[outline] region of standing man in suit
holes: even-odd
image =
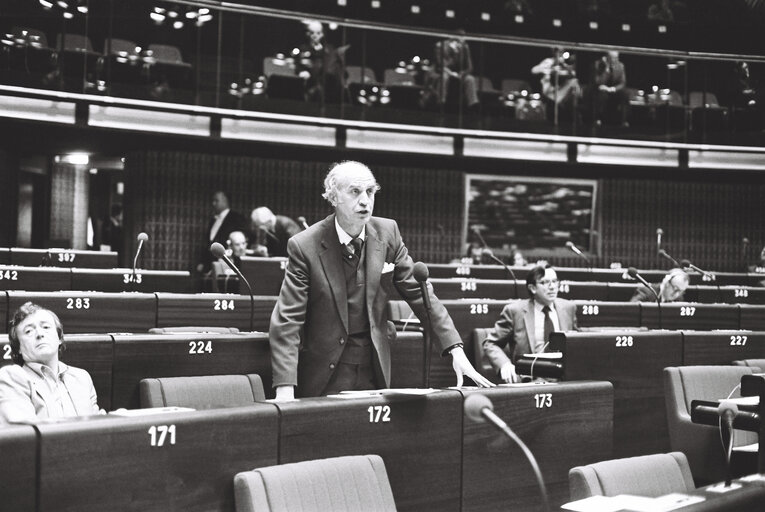
[[[287,241],[294,235],[301,231],[300,227],[295,221],[288,217],[283,215],[275,215],[268,207],[258,207],[253,210],[251,214],[251,224],[253,240],[253,250],[256,255],[273,257],[277,256],[282,257],[287,257]]]
[[[568,300],[557,298],[559,281],[556,272],[549,264],[536,266],[529,271],[526,281],[530,299],[514,301],[504,307],[499,319],[495,324],[493,334],[483,341],[484,352],[504,383],[518,382],[519,378],[515,371],[514,362],[524,354],[544,352],[551,332],[576,330],[576,306]],[[509,358],[504,348],[508,346]]]
[[[205,232],[205,237],[196,270],[199,272],[210,272],[213,259],[210,249],[210,245],[215,242],[225,246],[232,231],[246,231],[244,216],[230,209],[229,195],[222,190],[218,190],[213,193],[212,204],[214,213]]]
[[[345,390],[375,389],[390,386],[391,366],[390,345],[397,335],[394,326],[388,319],[387,303],[395,288],[424,323],[426,319],[421,288],[412,276],[413,262],[403,242],[396,221],[372,216],[376,192],[380,189],[370,169],[360,162],[347,161],[333,166],[324,180],[324,196],[335,209],[334,213],[291,238],[288,243],[289,260],[279,298],[272,314],[269,333],[274,386],[277,400],[292,400],[295,395],[303,397],[326,395]],[[451,354],[459,387],[465,374],[481,386],[493,385],[474,369],[465,355],[460,338],[446,310],[429,288],[434,337],[443,354]]]

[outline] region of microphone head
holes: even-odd
[[[306,218],[304,216],[300,216],[297,218],[298,222],[302,224],[307,223]]]
[[[477,234],[480,234],[481,232],[480,228],[478,226],[474,225],[472,226],[471,227],[471,231],[472,231]]]
[[[483,255],[492,256],[493,256],[493,252],[490,248],[486,247],[484,248],[483,248],[481,252]]]
[[[416,281],[421,283],[428,280],[429,275],[429,271],[427,265],[422,262],[416,262],[413,267],[413,275]]]
[[[210,253],[217,258],[222,258],[225,254],[225,250],[222,244],[218,243],[219,242],[214,242],[210,247]]]
[[[724,400],[719,403],[718,409],[718,415],[723,416],[729,412],[735,416],[738,412],[738,408],[737,404],[729,400]]]
[[[149,237],[148,236],[145,232],[142,232],[137,235],[137,241],[141,242],[145,242],[148,241]]]
[[[744,237],[742,240],[742,243],[746,245],[748,245],[750,242],[748,238]]]
[[[684,259],[680,261],[680,264],[682,268],[687,268],[691,266],[691,262],[687,259]]]
[[[573,249],[574,245],[572,241],[567,241],[564,245],[570,249]]]
[[[485,419],[482,415],[482,409],[487,408],[493,412],[493,405],[490,399],[484,395],[479,393],[471,393],[465,398],[464,405],[464,412],[468,419],[474,422],[485,422]]]
[[[634,267],[629,267],[627,271],[628,275],[633,278],[637,278],[636,277],[638,274],[638,272],[636,268]]]
[[[657,228],[656,233],[658,235],[663,235],[663,229],[661,228]]]

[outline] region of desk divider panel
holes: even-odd
[[[37,438],[34,427],[27,425],[0,425],[0,452],[2,459],[0,466],[0,509],[15,512],[36,512],[36,498],[35,491],[37,483],[37,462],[36,458]]]
[[[508,300],[516,298],[514,282],[508,275],[506,279],[496,279],[492,280],[486,279],[462,278],[438,278],[429,280],[433,287],[435,295],[441,300],[460,299],[479,299]],[[520,281],[517,284],[518,294],[522,294],[525,289],[524,282]]]
[[[683,365],[730,365],[734,360],[751,359],[760,359],[765,358],[765,332],[759,332],[735,330],[706,332],[683,331]]]
[[[669,451],[669,441],[663,385],[663,368],[682,365],[682,334],[678,332],[622,331],[606,332],[574,332],[553,334],[553,344],[562,347],[564,360],[564,381],[587,380],[609,380],[614,386],[614,457],[627,457]]]
[[[661,303],[661,325],[662,329],[684,330],[738,329],[740,324],[739,313],[739,306],[735,304],[710,304],[675,302],[675,303]],[[640,304],[641,314],[641,326],[651,329],[659,329],[659,306],[655,303],[644,302]]]
[[[460,511],[463,410],[461,393],[451,390],[441,390],[428,395],[379,395],[345,399],[328,397],[303,399],[294,402],[278,403],[280,417],[279,464],[346,455],[377,454],[383,458],[398,511]]]
[[[550,505],[555,509],[569,500],[568,470],[572,467],[612,458],[614,391],[610,382],[564,382],[553,384],[527,385],[503,385],[496,388],[462,392],[467,396],[476,392],[485,395],[493,402],[494,410],[524,442],[535,456],[540,467],[549,495]],[[536,510],[541,502],[538,485],[529,463],[519,447],[489,423],[475,423],[466,418],[464,422],[462,479],[463,483],[462,511]]]
[[[70,291],[48,292],[8,292],[8,306],[10,313],[29,300],[53,311],[60,317],[65,333],[104,333],[127,332],[145,332],[156,326],[156,316],[157,300],[154,294],[144,293],[113,293]]]
[[[272,380],[269,343],[267,334],[261,333],[221,334],[217,333],[186,333],[182,334],[170,334],[114,335],[112,408],[139,408],[139,381],[146,378],[256,373],[261,376],[267,397],[272,395],[271,386]]]
[[[187,512],[234,511],[233,477],[236,473],[275,464],[277,459],[278,418],[275,406],[265,403],[242,407],[202,411],[167,413],[129,417],[97,416],[71,421],[40,424],[40,499],[38,512],[167,511]]]
[[[396,332],[397,336],[391,347],[391,388],[407,388],[424,387],[424,372],[423,368],[424,350],[424,338],[422,332]]]
[[[98,269],[82,268],[72,268],[71,289],[76,290],[95,290],[105,292],[144,292],[148,293],[163,292],[189,293],[195,290],[195,282],[188,271],[168,271],[137,269],[134,276],[131,268]]]
[[[65,268],[41,267],[25,267],[6,265],[0,265],[0,290],[54,291],[71,289],[71,269]]]
[[[740,328],[742,329],[756,331],[765,331],[765,306],[751,305],[740,304],[739,306],[740,318]]]
[[[9,248],[10,264],[35,267],[40,265],[67,268],[75,267],[90,268],[111,268],[118,265],[118,256],[116,252],[106,252],[66,249],[60,248],[48,249]]]
[[[250,307],[250,300],[249,296],[233,294],[216,294],[212,293],[194,294],[183,294],[157,293],[158,302],[157,327],[200,326],[223,327],[235,327],[243,331],[249,331]],[[267,332],[270,324],[270,318],[276,302],[276,297],[256,296],[254,304],[254,319],[253,330]]]
[[[255,295],[272,296],[278,296],[280,291],[284,276],[287,263],[287,258],[280,257],[266,258],[245,256],[241,258],[240,270],[249,283]],[[239,291],[242,294],[248,294],[245,284],[240,282]]]

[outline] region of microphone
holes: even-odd
[[[661,250],[662,240],[663,231],[661,228],[657,228],[656,232],[657,240],[657,252]]]
[[[662,320],[661,301],[659,296],[655,289],[640,275],[635,267],[629,267],[627,271],[628,275],[637,280],[652,292],[656,299],[658,310],[659,329],[662,329]]]
[[[745,237],[740,241],[742,242],[741,255],[741,267],[744,272],[748,271],[747,261],[748,257],[748,248],[750,243],[749,238]]]
[[[471,230],[475,233],[484,248],[488,248],[488,244],[482,236],[480,229],[478,226],[472,226]]]
[[[514,288],[514,292],[515,298],[520,298],[518,294],[517,279],[512,269],[503,262],[500,258],[496,257],[491,249],[486,247],[482,250],[482,254],[487,256],[494,261],[503,266],[505,270],[509,273],[513,280]]]
[[[430,388],[430,375],[432,344],[431,332],[432,328],[431,309],[431,303],[427,283],[429,272],[427,265],[422,262],[416,262],[413,267],[413,277],[419,284],[421,292],[423,298],[423,302],[427,324],[424,330],[424,340],[425,356],[423,362],[423,370],[425,379],[424,388]]]
[[[665,250],[661,249],[658,251],[658,255],[663,257],[668,260],[676,267],[680,267],[681,265],[671,256],[665,251]]]
[[[304,230],[309,228],[309,225],[308,225],[305,217],[303,216],[299,216],[297,219],[299,224],[302,226]]]
[[[687,259],[683,259],[680,263],[681,267],[685,269],[689,268],[700,274],[708,281],[715,281],[715,277],[712,273],[705,271],[694,265]]]
[[[524,453],[533,469],[539,486],[543,504],[543,510],[548,512],[550,511],[548,495],[540,469],[534,456],[526,445],[510,428],[506,423],[493,412],[493,405],[489,398],[484,395],[477,393],[471,393],[465,398],[464,405],[464,412],[467,418],[473,422],[482,423],[488,420],[492,424],[506,435],[518,445]]]
[[[588,266],[588,268],[592,268],[591,263],[588,257],[571,241],[567,241],[565,245],[572,251],[579,256],[584,259]]]
[[[726,448],[726,477],[725,486],[727,487],[731,485],[732,474],[731,469],[731,459],[732,449],[734,442],[734,436],[733,421],[738,412],[738,407],[734,402],[727,400],[723,400],[719,405],[717,411],[721,418],[721,430],[723,421],[727,427],[729,435],[728,444]]]
[[[137,261],[142,248],[144,242],[148,241],[148,235],[144,232],[140,232],[137,237],[138,245],[134,259],[132,269],[133,283],[136,284],[136,273]]]
[[[237,275],[245,284],[248,289],[250,297],[250,317],[249,328],[251,332],[253,330],[254,302],[254,296],[250,284],[233,262],[226,254],[224,247],[219,242],[214,242],[210,247],[210,251],[213,256],[224,261],[229,268],[237,274]]]

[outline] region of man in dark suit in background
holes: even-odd
[[[332,394],[345,390],[373,389],[390,386],[391,364],[390,345],[397,335],[394,326],[388,319],[387,302],[397,289],[424,324],[426,320],[421,288],[412,275],[413,263],[403,242],[395,220],[372,217],[375,195],[379,187],[370,169],[359,162],[347,161],[334,166],[325,179],[325,197],[335,209],[335,213],[291,238],[288,243],[289,260],[279,298],[272,314],[269,334],[272,359],[273,380],[277,400]],[[451,353],[458,384],[462,385],[463,373],[482,386],[493,385],[474,369],[465,355],[460,338],[446,310],[429,288],[434,339],[443,354]]]
[[[651,286],[658,295],[661,303],[683,301],[684,294],[690,283],[689,275],[682,268],[673,268],[666,274],[661,283],[653,284]],[[631,298],[631,302],[656,302],[656,297],[653,292],[641,284],[636,290]]]
[[[294,235],[301,231],[301,227],[296,222],[290,218],[282,215],[275,215],[268,207],[258,207],[253,210],[251,214],[251,223],[253,244],[251,248],[256,255],[273,257],[278,256],[283,257],[287,257],[287,241]]]
[[[210,249],[210,245],[215,242],[225,246],[232,231],[246,231],[246,224],[244,218],[241,214],[230,209],[229,195],[225,192],[221,190],[216,190],[212,197],[212,204],[214,213],[208,224],[205,235],[196,269],[199,272],[210,272],[213,259]]]
[[[327,42],[324,35],[322,22],[314,20],[306,22],[306,32],[307,42],[299,46],[299,57],[296,61],[296,71],[298,75],[306,80],[306,99],[309,101],[338,103],[340,101],[344,80],[344,65],[342,55],[344,49],[340,49]]]
[[[557,298],[559,282],[555,270],[549,265],[537,265],[529,271],[526,280],[530,299],[513,301],[504,307],[499,319],[495,324],[493,332],[483,343],[484,352],[503,382],[516,382],[520,380],[515,371],[514,363],[524,354],[544,352],[551,332],[575,330],[577,326],[576,319],[576,307],[571,301]]]
[[[593,115],[593,124],[600,126],[609,111],[616,111],[622,127],[628,127],[627,119],[629,99],[626,88],[626,73],[624,65],[619,59],[619,52],[611,50],[595,62],[593,72],[593,79],[590,87]]]

